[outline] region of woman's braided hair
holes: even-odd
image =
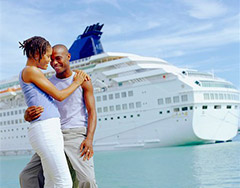
[[[29,59],[29,57],[33,57],[36,61],[35,56],[37,52],[39,55],[39,61],[41,60],[42,56],[46,53],[47,47],[51,46],[50,44],[45,38],[37,36],[34,36],[22,42],[24,43],[19,42],[20,46],[18,47],[23,49],[23,54],[27,56]]]

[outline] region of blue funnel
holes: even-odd
[[[100,25],[98,23],[90,26],[87,26],[85,30],[82,35],[79,35],[72,45],[69,50],[69,52],[71,55],[71,60],[69,61],[72,61],[87,57],[94,55],[99,54],[104,52],[100,39],[102,34],[101,30],[104,24]]]

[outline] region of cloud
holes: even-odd
[[[101,3],[102,4],[103,3],[108,4],[115,7],[115,8],[120,9],[121,9],[121,7],[118,2],[117,0],[82,0],[84,1],[80,1],[80,4],[84,3],[87,4],[92,4]]]
[[[206,30],[212,27],[207,25],[202,27],[197,28],[193,26],[193,27],[186,30],[184,28],[176,33],[154,35],[147,35],[141,38],[129,39],[123,40],[123,39],[107,42],[107,46],[111,46],[115,50],[119,49],[118,51],[122,49],[131,52],[143,52],[148,55],[157,55],[159,54],[153,54],[160,51],[156,49],[162,49],[165,51],[173,52],[169,54],[178,56],[186,54],[186,51],[191,51],[197,49],[199,50],[202,49],[214,47],[217,47],[221,45],[225,45],[230,43],[239,42],[239,31],[238,27],[234,26],[218,29],[220,30]],[[204,30],[206,32],[199,32]],[[180,51],[182,53],[175,53]],[[169,57],[169,55],[166,56]]]
[[[227,7],[222,4],[218,1],[212,0],[184,0],[184,3],[191,8],[188,11],[189,15],[195,18],[200,19],[208,19],[218,17],[224,15],[227,11],[228,10]]]

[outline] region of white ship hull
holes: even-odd
[[[226,109],[227,105],[222,103],[220,107],[224,109],[214,109],[215,104],[211,103],[194,103],[194,101],[189,101],[188,103],[164,107],[164,108],[154,107],[132,112],[131,111],[121,114],[113,114],[106,116],[99,116],[102,122],[99,122],[94,143],[95,150],[114,150],[132,148],[143,148],[160,147],[210,143],[214,143],[217,141],[228,141],[236,136],[238,128],[238,121],[239,111],[237,103],[230,109]],[[202,106],[208,106],[208,109],[202,109]],[[179,112],[174,112],[175,108],[179,108]],[[189,109],[185,111],[181,109],[186,107]],[[146,86],[150,90],[151,86]],[[119,121],[118,116],[123,121]]]
[[[119,123],[113,120],[109,124],[107,123],[98,124],[94,141],[94,148],[96,151],[128,149],[133,148],[146,148],[159,147],[174,146],[195,144],[212,143],[216,141],[226,141],[230,140],[236,136],[238,128],[238,120],[234,114],[234,113],[227,111],[221,113],[217,112],[201,111],[201,105],[194,105],[193,110],[186,112],[182,112],[170,114],[166,114],[162,117],[159,117],[159,109],[144,111],[137,111],[134,113],[123,114],[121,118],[125,116],[129,116],[128,119]],[[1,154],[6,154],[31,153],[32,149],[28,141],[27,132],[28,122],[20,125],[6,126],[2,126],[0,130],[6,130],[5,134],[7,134],[6,139],[1,140]],[[139,113],[141,115],[137,119],[130,119],[131,114],[136,117]],[[161,109],[161,111],[168,110],[166,109]],[[0,137],[4,137],[2,133]],[[7,139],[7,143],[3,141]]]

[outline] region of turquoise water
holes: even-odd
[[[240,135],[238,135],[233,142],[214,144],[190,146],[178,147],[159,148],[127,151],[101,152],[95,152],[95,167],[96,177],[99,188],[206,188],[240,188]],[[0,161],[1,169],[0,173],[1,177],[0,188],[19,188],[18,177],[19,173],[30,159],[31,156],[1,156]]]

